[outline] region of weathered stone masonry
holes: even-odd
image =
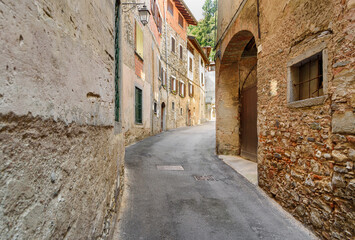
[[[219,37],[223,37],[216,50],[221,50],[221,58],[217,59],[216,88],[217,120],[217,149],[220,153],[239,154],[239,130],[240,122],[239,115],[238,88],[241,77],[237,75],[241,55],[248,41],[254,36],[257,47],[257,89],[258,171],[259,185],[286,209],[323,239],[350,239],[354,238],[355,214],[354,204],[355,188],[354,169],[355,131],[354,26],[355,6],[354,1],[339,1],[335,0],[321,1],[279,1],[277,5],[260,0],[260,16],[258,20],[256,0],[224,2],[219,7]],[[288,103],[289,63],[308,54],[313,49],[321,49],[326,65],[324,88],[324,97],[316,105],[307,106],[302,103]],[[223,32],[240,5],[239,11],[236,18],[223,36]],[[258,33],[258,21],[260,26],[260,39]]]
[[[110,235],[120,189],[124,154],[124,142],[118,123],[114,122],[115,111],[114,58],[114,1],[77,1],[73,2],[55,1],[33,1],[0,1],[0,8],[0,80],[0,145],[1,151],[0,172],[0,235],[2,239],[89,239],[104,238]]]

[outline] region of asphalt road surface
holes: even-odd
[[[200,240],[257,239],[304,240],[313,238],[306,229],[288,215],[254,185],[250,183],[243,177],[215,156],[215,126],[213,121],[200,126],[184,128],[166,132],[146,139],[127,148],[126,153],[126,182],[119,220],[116,227],[115,239],[126,240],[138,240],[143,239],[162,240]]]

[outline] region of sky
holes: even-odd
[[[195,17],[198,21],[202,19],[203,18],[202,13],[203,12],[202,7],[205,1],[206,0],[184,0],[184,1],[188,7],[192,12]]]

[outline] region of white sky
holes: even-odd
[[[188,7],[192,12],[195,17],[198,21],[202,19],[203,18],[202,13],[203,12],[202,7],[205,1],[206,0],[184,0],[184,1]]]

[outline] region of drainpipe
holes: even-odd
[[[257,11],[258,25],[258,36],[259,40],[261,38],[260,23],[260,5],[259,0],[257,0]]]
[[[166,69],[166,74],[168,79],[166,79],[167,83],[167,103],[165,107],[166,108],[165,119],[165,129],[162,130],[166,130],[168,125],[169,115],[169,99],[170,85],[170,81],[168,67],[168,52],[167,35],[167,23],[166,19],[167,13],[167,1],[164,1],[164,14],[165,32],[165,49]]]

